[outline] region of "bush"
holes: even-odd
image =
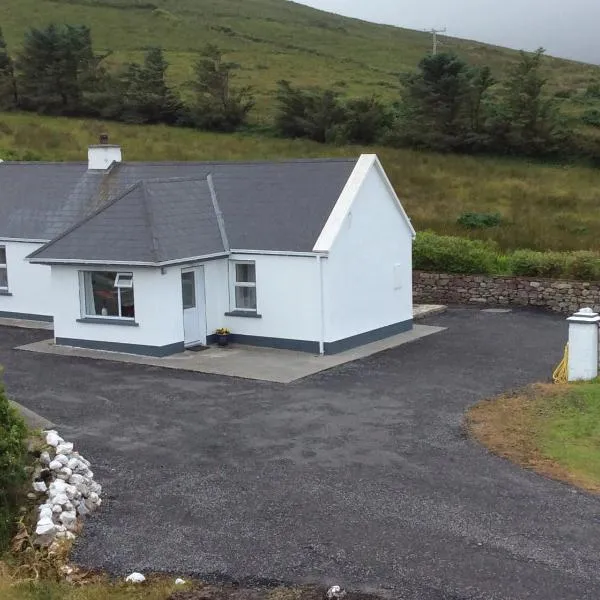
[[[498,213],[485,213],[465,212],[460,215],[457,220],[457,224],[473,229],[496,227],[502,224],[502,216]]]
[[[567,259],[567,267],[566,276],[573,279],[587,281],[595,281],[600,280],[600,256],[594,252],[586,251],[571,252]]]
[[[509,255],[509,267],[512,274],[518,276],[525,276],[551,278],[558,278],[565,275],[567,263],[567,254],[556,252],[541,252],[529,250],[518,250]]]
[[[581,118],[582,122],[590,126],[596,127],[600,127],[600,110],[596,109],[590,109],[585,111]]]
[[[417,270],[469,274],[493,274],[499,272],[499,255],[497,247],[492,243],[451,236],[440,236],[430,232],[424,232],[417,235],[413,246],[413,267]]]
[[[0,552],[7,548],[14,530],[15,518],[18,510],[21,493],[26,477],[26,443],[27,429],[23,420],[14,407],[11,406],[5,393],[2,383],[0,381]]]

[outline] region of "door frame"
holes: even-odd
[[[190,272],[194,272],[195,294],[195,298],[196,302],[195,309],[197,313],[199,321],[201,335],[199,340],[187,343],[185,341],[185,310],[193,310],[191,309],[184,309],[182,304],[182,321],[184,345],[187,348],[207,344],[207,337],[208,333],[207,328],[206,300],[205,270],[204,265],[197,265],[195,266],[182,268],[180,274],[180,285],[182,273]]]

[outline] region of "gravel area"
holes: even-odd
[[[7,388],[16,401],[46,417],[90,459],[107,496],[101,510],[89,520],[74,554],[79,563],[120,573],[158,571],[259,583],[276,582],[334,584],[398,599],[489,599],[594,600],[600,596],[600,499],[521,469],[488,453],[464,435],[462,421],[465,409],[476,401],[536,380],[547,380],[562,354],[567,326],[562,318],[534,312],[489,313],[473,309],[453,309],[422,323],[446,327],[446,331],[288,385],[173,371],[143,366],[13,351],[13,347],[44,338],[44,332],[0,328],[0,363],[5,366]]]

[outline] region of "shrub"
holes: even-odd
[[[12,536],[22,488],[26,478],[26,443],[27,429],[23,420],[14,407],[11,406],[5,393],[2,383],[0,381],[0,551],[6,549]]]
[[[552,278],[557,278],[565,275],[567,263],[567,254],[558,252],[541,252],[529,250],[518,250],[509,255],[509,268],[513,275]]]
[[[600,255],[589,251],[577,251],[569,254],[567,260],[567,268],[566,275],[570,278],[587,281],[600,280]]]
[[[473,229],[495,227],[501,225],[502,221],[502,216],[498,213],[487,213],[465,212],[460,215],[457,220],[457,224]]]
[[[581,120],[586,124],[590,126],[596,127],[600,127],[600,110],[596,109],[590,109],[585,111],[583,115],[581,116]]]
[[[493,274],[499,271],[499,257],[497,248],[493,243],[452,236],[440,236],[430,232],[418,233],[413,246],[413,267],[417,270],[470,274]]]

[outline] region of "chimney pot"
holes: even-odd
[[[101,133],[99,137],[99,143],[105,145],[103,144],[108,144],[109,140],[109,137],[107,133]]]

